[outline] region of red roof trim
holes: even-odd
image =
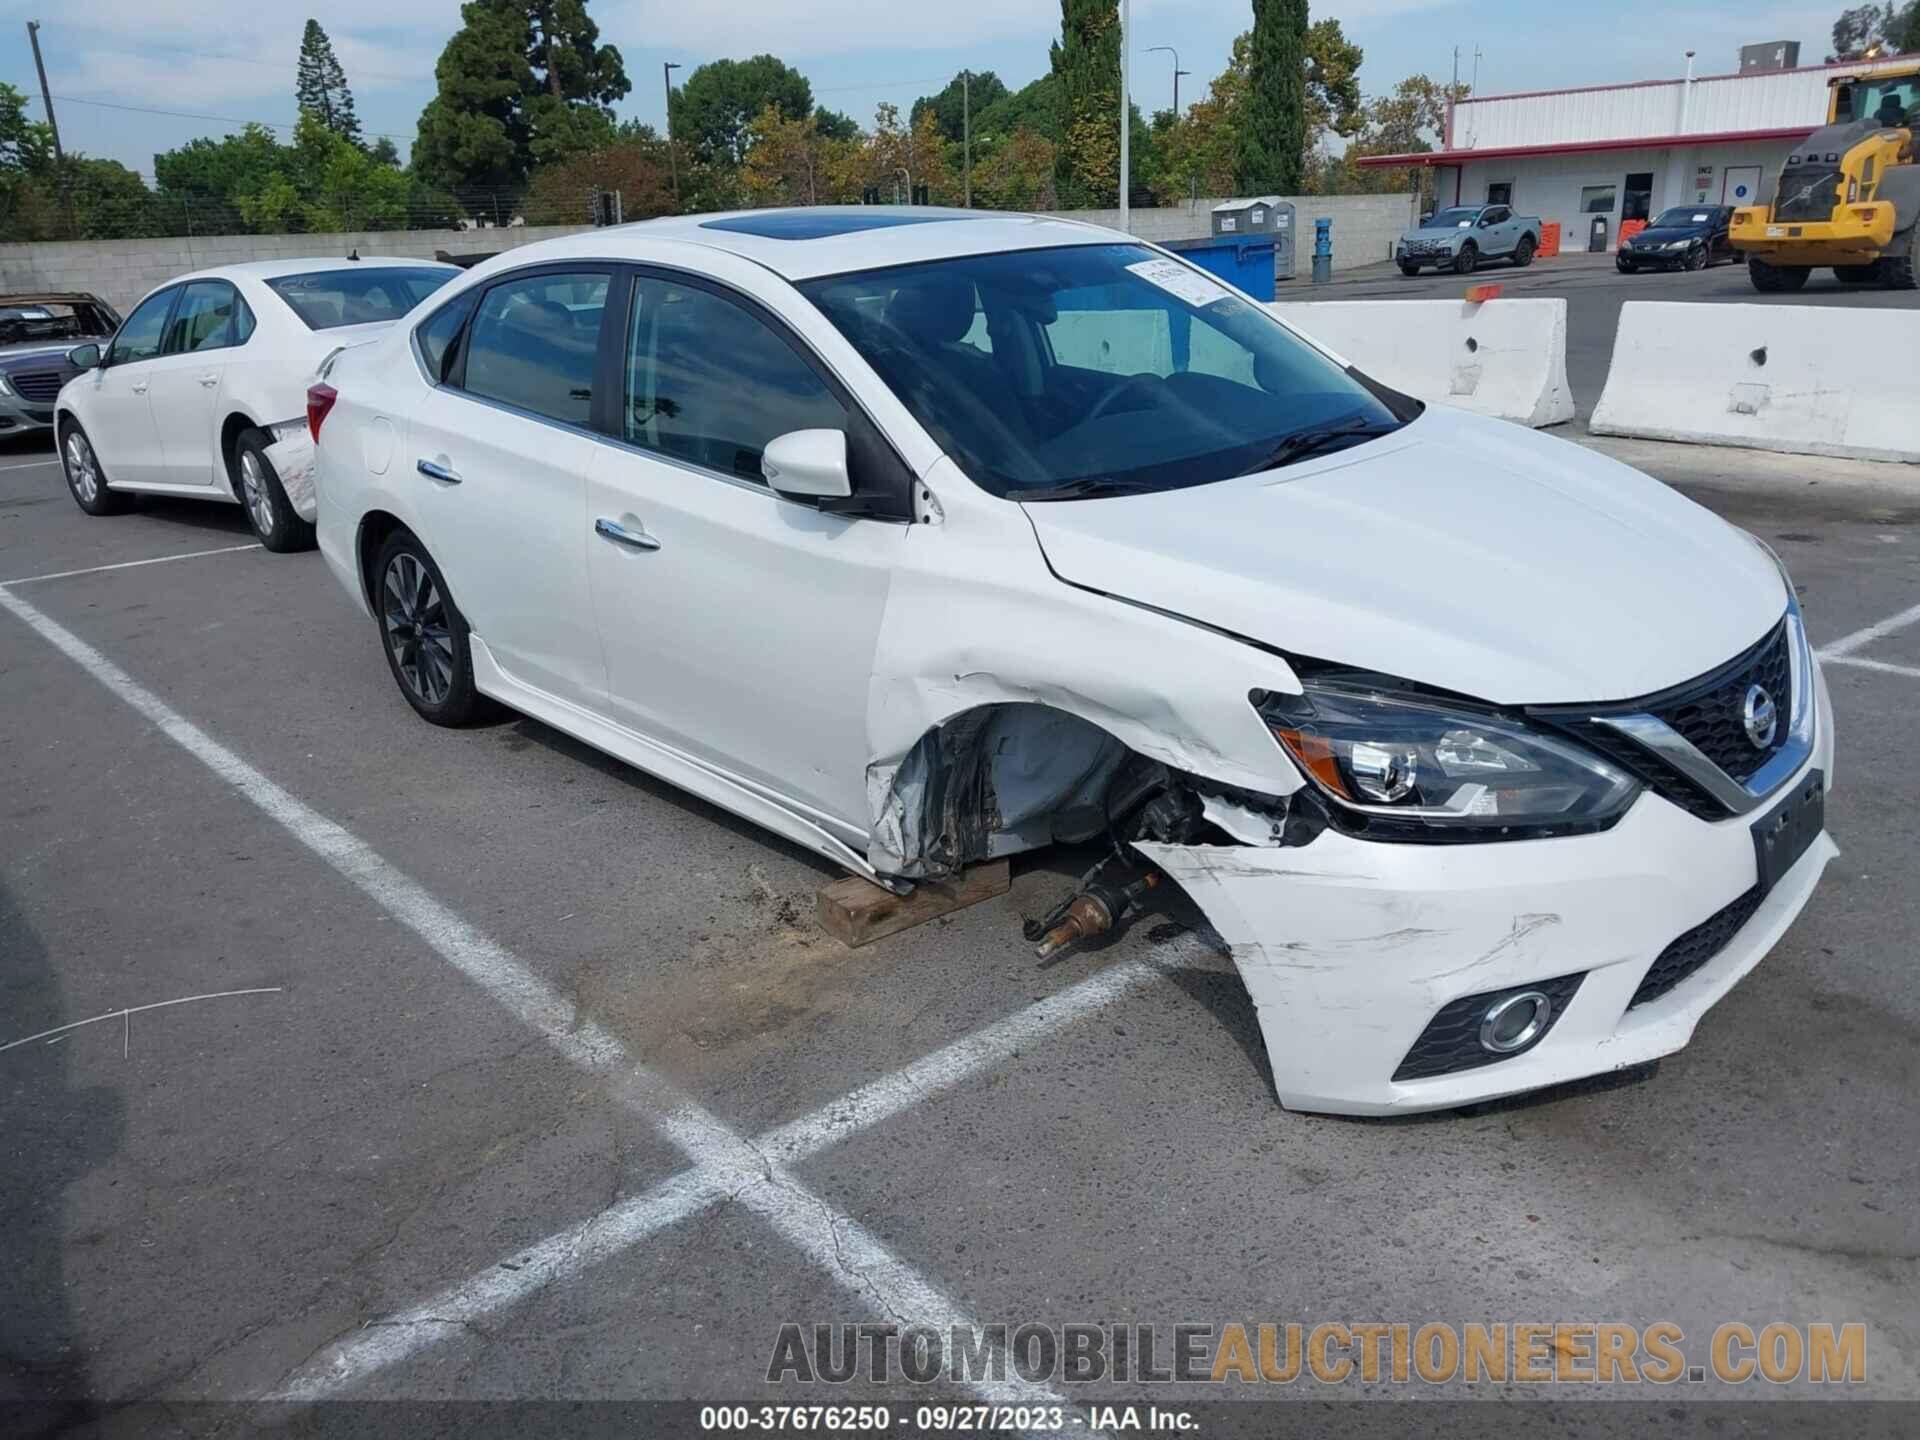
[[[1453,150],[1359,157],[1355,162],[1360,168],[1407,168],[1463,165],[1472,161],[1639,149],[1667,149],[1699,145],[1803,138],[1818,126],[1800,126],[1791,128],[1627,138],[1530,146]]]
[[[1723,73],[1694,77],[1694,84],[1723,81],[1756,79],[1770,76],[1851,70],[1866,73],[1895,61],[1909,59],[1914,57],[1889,55],[1871,60],[1858,60],[1779,69]],[[1510,93],[1461,97],[1458,104],[1492,103],[1500,101],[1662,86],[1676,86],[1686,83],[1684,77]]]

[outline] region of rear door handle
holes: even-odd
[[[445,483],[456,484],[461,483],[461,477],[449,466],[420,457],[416,463],[417,473]]]
[[[661,542],[641,529],[632,529],[605,517],[596,519],[594,529],[598,535],[637,550],[653,551],[661,548]]]
[[[131,389],[132,394],[143,395],[148,392],[150,382],[140,381],[132,384]]]
[[[219,378],[218,374],[205,374],[197,378],[201,386],[211,388],[218,384]]]

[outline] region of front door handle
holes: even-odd
[[[204,374],[198,378],[199,384],[205,387],[211,388],[218,384],[219,378],[218,374]]]
[[[416,463],[416,469],[420,474],[445,483],[459,484],[462,478],[449,466],[420,457]]]
[[[147,393],[149,388],[149,382],[144,381],[134,382],[131,386],[131,393],[138,395],[143,395]]]
[[[661,543],[642,529],[629,528],[605,517],[596,519],[594,529],[598,535],[637,550],[653,551],[661,548]]]

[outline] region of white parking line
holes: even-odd
[[[724,1177],[708,1170],[689,1170],[514,1253],[403,1312],[375,1322],[323,1350],[293,1373],[270,1399],[330,1399],[346,1387],[434,1345],[463,1325],[516,1305],[544,1287],[617,1256],[733,1194]],[[1155,962],[1135,960],[1118,964],[772,1130],[752,1142],[753,1150],[784,1166],[796,1164],[1011,1057],[1017,1051],[1146,986],[1175,961],[1170,956]],[[1180,948],[1188,959],[1199,949],[1196,942]]]
[[[1824,663],[1850,666],[1876,672],[1892,674],[1915,678],[1920,678],[1920,667],[1916,667],[1875,660],[1864,657],[1847,655],[1825,657]]]
[[[717,1184],[770,1224],[840,1285],[904,1327],[924,1324],[941,1330],[974,1324],[960,1307],[856,1222],[804,1186],[785,1164],[762,1152],[664,1079],[633,1059],[615,1037],[577,1011],[510,952],[476,930],[351,832],[309,807],[194,725],[88,644],[10,591],[0,587],[0,606],[21,620],[339,873],[573,1064],[607,1081],[613,1096],[683,1152],[707,1184]],[[1014,1378],[976,1381],[971,1388],[990,1403],[1055,1406],[1066,1402],[1049,1388]],[[335,1384],[352,1379],[334,1370]]]
[[[0,465],[0,472],[59,465],[59,459],[46,459],[46,460]]]
[[[1875,641],[1886,637],[1920,621],[1920,603],[1883,620],[1846,636],[1818,650],[1817,654],[1824,660],[1841,658]]]
[[[77,569],[29,576],[0,582],[0,588],[70,578],[188,559],[262,549],[262,544],[251,543]]]

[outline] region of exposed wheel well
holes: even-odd
[[[376,607],[376,588],[373,568],[382,548],[393,533],[407,528],[399,518],[387,511],[369,511],[362,519],[357,539],[357,563],[365,598],[370,607]]]

